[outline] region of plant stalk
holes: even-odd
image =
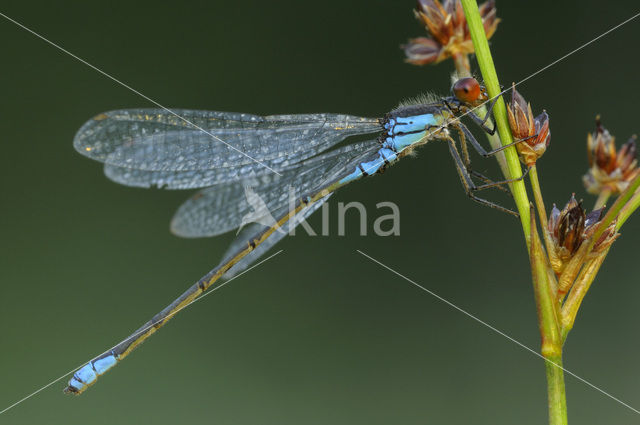
[[[637,199],[631,202],[630,202],[636,192],[640,186],[640,176],[637,176],[630,182],[628,187],[622,192],[608,211],[605,216],[600,222],[593,235],[589,247],[589,251],[611,223],[617,219],[616,226],[616,231],[621,227],[622,223],[627,220],[629,216],[640,204]],[[624,216],[621,215],[624,208]]]
[[[620,211],[617,219],[616,226],[616,230],[619,230],[629,217],[640,205],[640,192],[636,191],[632,198],[628,201]]]
[[[546,372],[548,388],[548,398],[549,424],[554,425],[567,425],[567,410],[565,394],[564,372],[562,368],[562,355],[548,358],[546,362]]]
[[[541,352],[545,358],[561,356],[562,346],[559,323],[560,314],[559,307],[556,301],[556,297],[552,290],[549,282],[549,278],[547,260],[537,231],[535,227],[533,205],[531,206],[532,228],[532,238],[530,254],[532,278],[533,278],[534,292],[538,314],[538,319],[542,342]]]
[[[502,144],[506,145],[513,142],[510,128],[508,122],[505,102],[501,96],[501,91],[499,82],[489,47],[481,17],[475,0],[461,0],[473,43],[477,59],[488,94],[491,99],[498,97],[493,109],[495,120]],[[529,211],[529,202],[523,180],[512,183],[512,190],[515,202],[519,213],[526,242],[529,248],[531,233]],[[511,179],[523,176],[517,152],[513,146],[505,150],[505,155]]]
[[[543,248],[536,228],[534,208],[528,199],[524,181],[513,182],[512,191],[520,217],[531,263],[534,290],[538,315],[538,321],[541,334],[541,353],[545,360],[548,387],[549,417],[549,425],[567,425],[567,416],[564,379],[562,364],[562,339],[559,326],[560,312],[550,280],[547,256]],[[500,139],[504,146],[514,142],[508,122],[505,102],[501,95],[501,90],[480,14],[475,0],[461,0],[473,43],[478,63],[480,67],[488,94],[491,99],[497,98],[493,111]],[[521,165],[515,148],[511,147],[504,151],[510,178],[522,177]],[[536,203],[542,210],[541,214],[542,220],[546,222],[546,213],[540,192]],[[537,170],[534,170],[534,184],[537,184]]]
[[[531,204],[531,227],[532,231],[530,257],[534,290],[538,315],[538,320],[541,337],[541,353],[545,360],[548,396],[549,425],[567,425],[567,414],[564,379],[562,366],[562,337],[559,326],[559,306],[549,280],[549,271],[547,263],[547,258],[542,247],[541,241],[535,226],[535,214]]]
[[[600,192],[597,199],[593,209],[596,210],[601,208],[605,206],[611,194],[611,191],[605,189]]]
[[[551,236],[548,230],[548,219],[545,205],[543,200],[541,187],[539,181],[537,169],[537,165],[535,164],[530,167],[529,178],[538,214],[538,218],[543,236],[548,257],[551,264],[549,265],[553,266],[559,262]]]

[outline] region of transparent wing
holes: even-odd
[[[145,188],[156,187],[166,189],[176,189],[180,190],[201,188],[240,180],[259,175],[272,175],[277,176],[277,174],[269,171],[266,167],[258,166],[256,167],[252,166],[240,168],[204,170],[176,171],[153,171],[139,170],[123,167],[119,167],[105,164],[104,171],[106,176],[111,180],[117,183],[128,186]],[[283,169],[278,172],[282,174]]]
[[[284,224],[282,228],[273,232],[260,244],[252,251],[231,267],[223,277],[230,278],[244,270],[264,254],[292,230],[321,206],[332,194],[336,187],[334,183],[353,172],[362,162],[378,158],[378,150],[379,146],[375,140],[368,142],[370,149],[352,150],[350,155],[346,154],[341,157],[348,159],[327,170],[325,177],[316,187],[309,191],[306,195],[312,196],[327,193],[315,202],[299,211],[290,221]],[[272,216],[278,219],[271,218],[271,222],[253,223],[241,231],[227,251],[220,265],[226,264],[252,241],[258,239],[262,233],[271,228],[294,207],[294,203],[279,208]]]
[[[288,224],[272,233],[269,237],[227,271],[222,277],[226,279],[230,278],[245,270],[267,252],[287,235],[304,220],[305,220],[325,203],[333,193],[331,193],[302,210],[292,218]],[[264,231],[267,227],[258,223],[254,223],[241,230],[237,237],[232,243],[223,257],[223,263],[229,260],[240,248],[245,247],[248,242]]]
[[[269,172],[267,168],[250,166],[242,166],[234,168],[224,169],[177,171],[147,171],[109,165],[105,164],[105,175],[110,179],[123,185],[148,188],[154,186],[169,189],[192,189],[212,186],[216,185],[220,187],[226,184],[238,183],[238,187],[242,186],[245,181],[257,182],[256,178],[260,177],[261,184],[277,179],[281,179],[293,174],[289,171],[299,169],[299,162],[284,169],[280,168],[279,174]]]
[[[84,124],[75,136],[74,145],[79,152],[93,159],[104,162],[111,168],[108,175],[116,181],[127,184],[126,169],[150,172],[151,181],[147,185],[155,184],[153,172],[160,172],[155,178],[170,182],[173,175],[195,171],[207,171],[206,178],[210,181],[222,182],[240,178],[250,173],[261,174],[269,173],[268,167],[279,171],[329,148],[349,136],[380,131],[379,120],[340,114],[316,114],[261,116],[237,113],[205,111],[179,110],[174,112],[200,128],[196,128],[167,111],[159,109],[138,109],[113,111],[101,114]],[[139,185],[140,175],[133,173],[131,177],[135,185]]]
[[[180,206],[172,220],[171,229],[174,234],[184,237],[206,237],[218,235],[239,227],[248,220],[257,221],[261,219],[266,222],[269,216],[318,188],[326,186],[329,179],[344,169],[351,171],[350,165],[355,159],[379,149],[378,141],[372,140],[354,144],[327,152],[317,157],[309,159],[286,171],[280,177],[274,174],[251,178],[244,181],[210,187],[199,192]]]

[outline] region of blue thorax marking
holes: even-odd
[[[397,154],[406,148],[420,141],[425,137],[428,128],[439,125],[433,112],[415,115],[405,116],[392,115],[384,125],[385,132],[383,134],[381,147],[378,151],[378,157],[371,161],[363,162],[357,165],[354,171],[339,181],[339,184],[344,184],[360,178],[377,172],[389,163],[395,162],[398,158]]]
[[[428,128],[439,125],[433,113],[428,113],[419,115],[403,117],[392,117],[384,126],[387,136],[384,140],[383,147],[399,152],[422,139],[425,135]]]

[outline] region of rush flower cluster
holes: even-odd
[[[561,211],[554,205],[549,216],[547,232],[552,242],[550,257],[550,263],[558,276],[562,273],[566,265],[574,256],[582,245],[589,242],[603,217],[604,208],[597,209],[587,214],[582,206],[582,202],[577,202],[573,193],[570,199]],[[615,230],[615,219],[593,245],[588,257],[592,257],[601,253],[609,247],[619,235]]]
[[[640,170],[637,166],[636,153],[636,135],[633,136],[616,152],[615,138],[601,123],[600,116],[596,116],[596,132],[588,134],[587,143],[588,158],[590,169],[583,177],[583,181],[588,192],[594,194],[599,194],[604,191],[614,194],[621,193],[628,186],[630,181],[640,174]]]
[[[534,165],[538,159],[544,154],[550,142],[551,133],[549,127],[549,117],[545,110],[534,119],[531,106],[516,89],[514,84],[512,91],[512,100],[508,107],[508,117],[512,134],[516,140],[523,141],[516,145],[521,161],[528,166]]]
[[[469,54],[474,52],[474,47],[470,35],[469,30],[460,0],[445,0],[441,3],[437,0],[419,0],[415,12],[416,16],[429,32],[430,37],[421,37],[410,39],[408,44],[402,46],[408,62],[418,65],[437,63],[460,54]],[[495,1],[490,0],[478,6],[479,8],[487,38],[491,37],[495,32],[500,21],[496,15]]]

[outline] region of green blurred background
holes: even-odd
[[[370,230],[380,201],[394,201],[401,209],[401,237],[358,237],[355,214],[347,224],[347,237],[292,237],[279,245],[285,252],[184,312],[80,398],[62,395],[66,378],[1,416],[0,424],[143,424],[209,423],[224,424],[543,424],[547,414],[543,361],[354,252],[358,248],[536,350],[539,340],[527,259],[518,220],[468,201],[443,144],[432,144],[385,173],[342,189],[330,202],[334,227],[338,202],[361,201],[370,209]],[[113,345],[151,317],[217,263],[233,236],[196,240],[177,239],[167,231],[172,213],[190,193],[124,188],[105,179],[100,165],[76,154],[71,143],[75,131],[93,114],[116,108],[151,106],[148,102],[4,19],[0,19],[2,47],[0,121],[2,149],[0,156],[0,410]],[[405,64],[398,45],[425,32],[413,17],[414,1],[328,0],[321,2],[243,0],[239,2],[44,2],[4,1],[1,11],[166,106],[249,112],[263,114],[328,111],[379,117],[402,99],[428,90],[446,94],[452,63],[420,68]],[[538,114],[544,107],[551,116],[552,145],[539,166],[547,204],[563,204],[574,190],[589,208],[595,200],[582,189],[581,176],[587,170],[585,142],[597,112],[620,142],[640,129],[637,107],[640,24],[638,19],[519,86]],[[637,262],[640,219],[630,219],[587,298],[566,347],[565,367],[632,405],[640,407]],[[520,80],[637,12],[637,2],[564,1],[498,1],[498,14],[503,20],[491,44],[502,84]],[[570,421],[582,424],[637,423],[639,416],[570,376],[566,377]],[[475,160],[476,168],[497,176],[495,161]],[[309,221],[316,230],[322,224],[319,214]]]

